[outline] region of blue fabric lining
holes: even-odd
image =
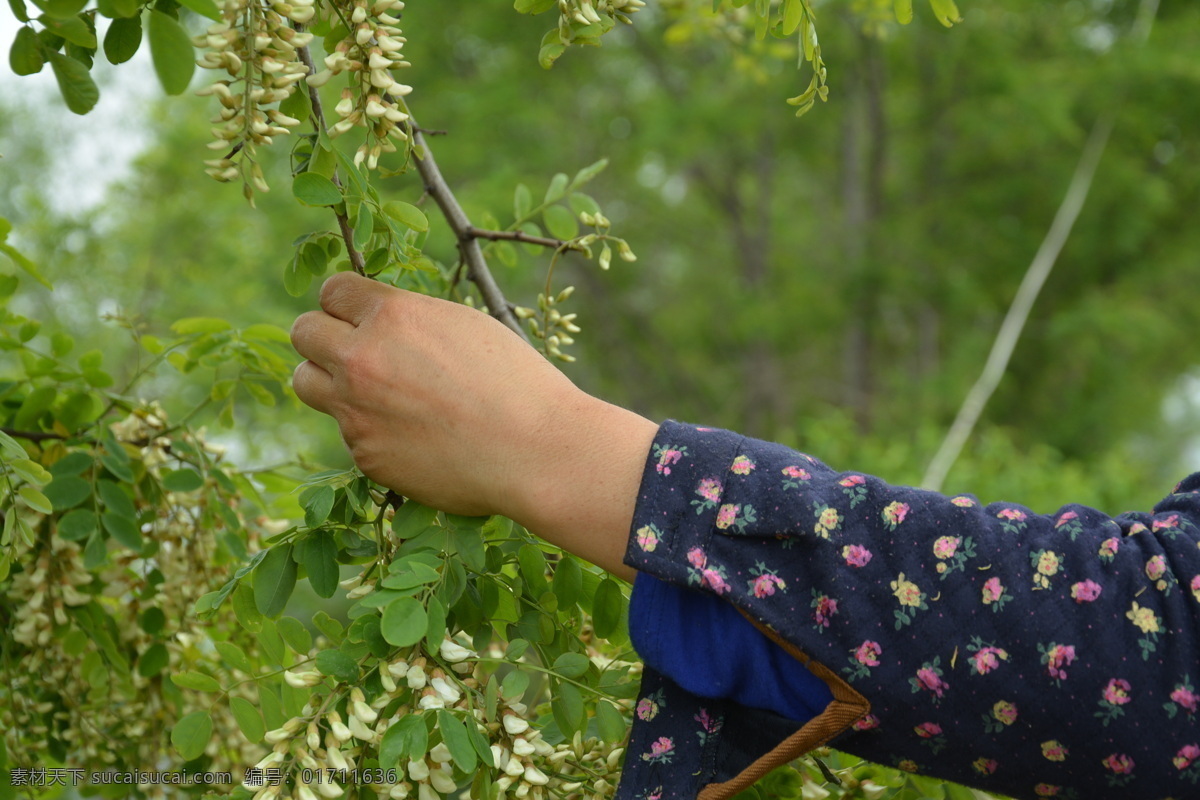
[[[646,573],[638,573],[631,598],[629,628],[632,644],[645,663],[696,696],[731,700],[746,707],[772,711],[801,724],[818,715],[833,698],[827,686],[791,655],[769,639],[727,602],[711,594],[668,584]]]

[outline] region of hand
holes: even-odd
[[[657,428],[656,424],[585,394],[511,330],[484,313],[465,306],[389,287],[351,273],[339,273],[326,280],[320,298],[322,309],[299,316],[292,328],[292,344],[306,360],[297,367],[292,382],[299,399],[334,418],[357,466],[373,480],[423,504],[461,515],[505,514],[549,540],[618,574],[631,575],[621,564],[642,468]]]

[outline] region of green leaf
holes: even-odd
[[[80,509],[69,512],[59,519],[57,526],[57,535],[61,538],[68,541],[83,541],[99,528],[99,520],[95,511]]]
[[[581,694],[574,685],[560,681],[557,686],[556,691],[551,703],[553,716],[564,736],[569,740],[575,732],[582,729],[584,718],[584,706]]]
[[[163,478],[163,485],[166,490],[172,492],[189,492],[196,491],[204,485],[204,478],[193,469],[188,468],[176,469],[165,474]]]
[[[554,203],[563,198],[565,194],[568,184],[568,178],[566,174],[562,173],[558,173],[553,177],[545,195],[543,202],[546,204]]]
[[[437,711],[438,727],[454,761],[463,771],[469,774],[474,771],[477,765],[477,757],[466,730],[462,722],[454,715],[443,709]]]
[[[8,465],[19,477],[28,482],[40,486],[51,481],[52,474],[36,462],[26,458],[21,458],[11,461]]]
[[[379,750],[379,767],[385,770],[394,769],[401,763],[401,759],[421,760],[425,757],[428,746],[428,734],[423,717],[419,714],[408,714],[390,726],[383,736]]]
[[[277,622],[278,629],[286,643],[301,656],[306,656],[311,648],[313,643],[312,635],[299,620],[290,616],[283,616]]]
[[[560,655],[553,663],[553,670],[560,675],[567,678],[576,678],[585,674],[591,665],[590,658],[580,653],[568,652]]]
[[[500,691],[502,696],[508,700],[513,701],[518,700],[522,697],[529,687],[530,681],[529,675],[519,669],[514,669],[505,676],[500,685]]]
[[[53,288],[51,283],[43,276],[35,264],[10,245],[0,242],[0,253],[4,253],[19,267],[44,286],[48,288]],[[88,111],[98,98],[98,92],[92,83],[92,91],[96,93],[96,97],[92,99],[91,104],[86,107]],[[65,98],[67,97],[66,91],[63,87],[63,83],[60,78],[59,84]],[[79,62],[75,62],[80,68],[84,67]],[[90,82],[90,75],[86,75],[86,80]],[[77,113],[86,113],[86,110],[75,112]],[[56,68],[56,78],[59,73]],[[68,98],[68,105],[72,102]]]
[[[608,166],[608,159],[604,158],[592,164],[579,170],[570,183],[570,188],[577,188],[589,182],[593,179]]]
[[[374,219],[370,209],[365,203],[359,208],[353,232],[353,241],[356,247],[360,250],[365,249],[369,243],[373,233]]]
[[[178,0],[179,4],[195,12],[200,15],[217,22],[222,22],[222,17],[220,11],[213,0]]]
[[[87,0],[34,0],[34,4],[40,8],[48,16],[57,19],[68,19],[76,16],[87,5]]]
[[[548,34],[549,41],[544,40],[539,50],[538,57],[538,64],[545,69],[550,69],[560,56],[565,52],[566,48],[559,39],[557,29],[552,29]]]
[[[406,647],[415,644],[425,636],[428,629],[427,613],[422,605],[414,598],[399,598],[385,607],[382,616],[381,631],[386,641],[397,647]]]
[[[568,208],[560,205],[553,205],[546,208],[543,213],[543,219],[547,229],[551,235],[560,240],[569,240],[575,238],[579,233],[578,219]]]
[[[62,96],[69,110],[76,114],[87,114],[99,100],[99,92],[87,69],[82,63],[59,53],[49,53],[48,57],[50,62]],[[0,245],[0,250],[8,251],[7,245]]]
[[[297,544],[297,558],[306,571],[310,584],[317,595],[326,599],[332,597],[337,588],[339,576],[339,567],[337,561],[338,548],[333,534],[326,530],[316,530]]]
[[[118,542],[133,551],[140,552],[144,543],[140,532],[135,521],[130,517],[111,511],[102,515],[102,523],[105,530]]]
[[[62,511],[73,508],[92,495],[92,488],[89,482],[79,477],[68,475],[54,478],[44,489],[45,494],[49,499],[55,510]],[[82,512],[88,515],[92,512]]]
[[[552,582],[552,589],[558,600],[560,610],[566,610],[577,603],[582,593],[583,582],[581,569],[572,556],[564,553],[556,566]]]
[[[288,262],[284,272],[284,288],[291,297],[300,297],[309,290],[314,274],[306,268],[299,257],[294,257]]]
[[[618,709],[612,703],[602,699],[597,701],[595,712],[595,716],[600,737],[606,742],[614,744],[624,740],[626,731],[626,721]]]
[[[429,230],[429,222],[424,213],[417,207],[409,203],[400,201],[391,201],[383,205],[383,212],[396,221],[417,232],[425,232]]]
[[[318,671],[339,681],[354,684],[359,680],[359,666],[356,660],[340,650],[334,649],[326,649],[317,654],[315,662]]]
[[[319,174],[312,172],[307,172],[299,175],[294,179],[292,188],[293,194],[301,203],[312,206],[331,206],[343,202],[342,193],[331,180]]]
[[[534,15],[542,13],[549,10],[557,6],[557,0],[515,0],[514,7],[517,12],[525,14]]]
[[[72,15],[60,19],[44,14],[38,20],[46,27],[46,31],[54,34],[71,43],[87,49],[95,49],[97,42],[93,29],[80,17]],[[80,63],[86,69],[88,65]]]
[[[606,639],[619,629],[625,604],[623,595],[617,582],[606,577],[596,589],[593,604],[593,627],[596,635]]]
[[[321,485],[310,490],[302,501],[305,512],[305,525],[311,528],[318,527],[327,520],[333,506],[335,498],[335,491],[331,485]]]
[[[930,0],[930,4],[936,17],[941,24],[946,27],[950,27],[955,23],[961,22],[962,19],[954,0]]]
[[[154,607],[149,607],[142,613],[139,624],[143,631],[152,635],[159,633],[165,626],[166,619],[165,614],[160,608]]]
[[[428,622],[425,638],[427,645],[431,651],[436,651],[444,639],[447,628],[447,610],[438,597],[434,596],[429,598],[427,609]]]
[[[279,105],[280,112],[290,117],[303,121],[307,120],[312,110],[309,94],[302,83],[300,87],[294,90]]]
[[[913,13],[912,0],[894,0],[894,13],[897,20],[901,25],[907,25],[913,20]]]
[[[264,619],[256,607],[252,587],[242,582],[235,590],[232,597],[232,603],[236,618],[243,628],[251,633],[258,633],[262,631]]]
[[[140,17],[134,16],[115,19],[110,25],[104,39],[103,49],[106,57],[110,63],[115,65],[127,62],[134,56],[140,47],[142,39],[142,25]]]
[[[195,53],[189,35],[177,21],[163,12],[152,10],[149,15],[148,31],[153,65],[161,84],[168,95],[180,95],[188,88],[195,68]]]
[[[18,30],[9,53],[9,64],[14,73],[21,76],[26,76],[40,72],[45,63],[45,58],[42,52],[40,41],[33,29],[22,25]]]
[[[297,576],[297,566],[292,557],[293,544],[274,546],[254,570],[254,599],[256,608],[266,617],[273,618],[279,615],[283,610],[294,589]]]
[[[532,207],[532,195],[528,187],[524,184],[518,184],[514,192],[514,218],[517,220],[522,220],[528,215]]]
[[[202,755],[212,734],[213,722],[207,711],[195,711],[178,720],[171,732],[171,742],[175,749],[185,761],[191,761]]]
[[[258,709],[248,700],[242,697],[235,696],[230,698],[230,709],[241,731],[248,741],[254,744],[261,742],[266,731],[262,716]]]
[[[527,586],[527,595],[534,598],[538,597],[548,588],[545,576],[546,562],[544,555],[537,546],[530,544],[524,544],[518,552],[518,560],[521,574]]]
[[[322,610],[313,615],[313,622],[319,631],[335,644],[339,644],[342,640],[344,636],[344,629],[341,623]]]
[[[177,320],[171,326],[172,331],[181,335],[195,335],[216,333],[231,330],[233,326],[225,319],[210,317],[190,317]]]
[[[97,484],[98,493],[107,510],[134,520],[137,514],[133,501],[121,485],[109,480],[99,480]]]
[[[267,658],[269,663],[282,665],[286,654],[283,641],[274,622],[268,619],[262,619],[262,628],[257,637],[263,653]]]
[[[218,641],[215,646],[225,664],[232,668],[248,674],[253,674],[254,669],[244,651],[236,645],[230,642]]]
[[[436,509],[421,505],[409,499],[396,512],[392,521],[392,529],[396,536],[402,540],[412,538],[423,531],[432,524],[438,513]]]
[[[169,665],[169,652],[163,643],[157,641],[139,657],[137,668],[138,674],[146,678],[150,678],[158,674]]]
[[[179,687],[203,692],[217,692],[221,691],[220,683],[214,678],[206,674],[194,671],[171,675],[171,681]]]
[[[20,22],[25,23],[31,21],[23,0],[9,0],[10,8],[15,16]],[[0,766],[4,762],[0,760]]]

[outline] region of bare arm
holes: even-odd
[[[294,389],[303,402],[334,417],[357,465],[373,480],[422,503],[455,513],[476,515],[501,513],[543,538],[629,581],[635,572],[621,564],[643,466],[658,426],[649,420],[585,394],[516,335],[488,315],[460,305],[388,287],[347,272],[331,277],[320,292],[323,311],[306,312],[293,325],[292,342],[306,360],[295,369]]]

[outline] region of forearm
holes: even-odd
[[[539,428],[537,446],[532,449],[531,463],[521,468],[525,473],[511,482],[520,489],[512,493],[511,505],[504,512],[540,537],[632,583],[636,571],[622,564],[642,474],[658,425],[643,417],[580,392],[571,392]]]

